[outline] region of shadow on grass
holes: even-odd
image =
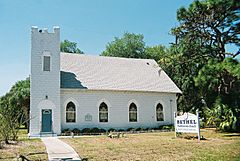
[[[19,155],[17,158],[22,160],[25,161],[31,161],[26,157],[34,155],[42,155],[47,153],[45,152],[39,152],[35,153],[31,153],[24,155]],[[0,156],[0,161],[2,159],[7,160],[11,160],[16,159],[16,157],[9,157],[1,158]]]
[[[238,134],[225,134],[224,137],[240,137],[240,133]]]
[[[181,135],[176,138],[178,138],[190,140],[198,140],[198,136],[185,135]],[[202,137],[201,135],[200,140],[208,140],[203,136]]]
[[[3,157],[5,158],[1,157],[0,156],[0,160],[3,159],[9,159],[7,160],[11,159],[11,160],[16,158],[14,157]]]
[[[37,152],[35,153],[30,153],[25,156],[28,156],[35,155],[48,154],[45,152]]]

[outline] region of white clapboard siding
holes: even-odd
[[[177,110],[176,101],[176,94],[170,93],[139,92],[132,92],[110,91],[99,91],[81,90],[61,89],[61,113],[62,117],[61,122],[61,126],[62,130],[64,129],[71,128],[69,129],[77,128],[81,129],[95,127],[107,129],[111,128],[120,129],[126,129],[131,127],[135,128],[142,127],[146,128],[149,127],[157,127],[160,125],[173,124],[173,113]],[[76,123],[66,123],[66,104],[71,101],[76,105]],[[108,105],[108,113],[109,119],[107,123],[100,122],[98,117],[99,113],[99,106],[102,101]],[[138,122],[129,122],[128,115],[129,105],[132,101],[137,105],[138,111]],[[164,121],[156,121],[156,107],[157,103],[161,103],[164,108]],[[92,121],[85,121],[85,115],[89,114],[92,116]]]

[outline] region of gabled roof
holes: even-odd
[[[102,90],[127,91],[167,92],[168,93],[181,93],[181,91],[167,75],[158,65],[154,60],[150,59],[141,59],[123,58],[113,57],[97,56],[93,56],[82,54],[61,53],[61,88],[75,88],[79,89]]]

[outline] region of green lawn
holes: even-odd
[[[128,134],[123,138],[116,138],[112,139],[105,136],[90,136],[75,138],[62,138],[62,140],[70,144],[78,153],[82,158],[86,158],[91,161],[92,160],[139,160],[189,160],[234,160],[240,160],[240,133],[218,133],[213,130],[215,129],[203,129],[201,134],[207,139],[200,142],[196,140],[191,140],[180,138],[175,139],[173,132],[152,133],[134,134]],[[14,160],[17,156],[22,155],[26,156],[29,160],[47,160],[47,156],[44,144],[42,143],[40,139],[27,139],[26,130],[20,130],[20,140],[17,144],[11,145],[5,145],[4,149],[0,149],[0,160]]]
[[[27,130],[23,129],[25,130],[20,130],[19,135],[19,142],[10,144],[11,145],[4,145],[4,149],[0,149],[0,160],[4,160],[9,161],[16,160],[18,156],[22,155],[26,157],[26,158],[34,161],[47,160],[48,156],[47,155],[46,150],[44,145],[40,139],[28,139],[27,136]]]
[[[213,129],[201,129],[202,135],[208,140],[202,140],[200,143],[196,140],[191,140],[180,138],[175,139],[173,132],[152,133],[138,134],[127,134],[125,138],[112,139],[105,136],[79,137],[81,138],[67,138],[61,139],[70,144],[77,152],[82,158],[86,158],[89,160],[154,160],[224,160],[222,161],[229,160],[240,160],[240,134],[234,133],[218,133]]]

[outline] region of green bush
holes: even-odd
[[[87,134],[91,133],[91,129],[89,128],[84,128],[82,131],[83,134]]]
[[[144,131],[144,129],[140,127],[135,130],[137,131]]]
[[[106,133],[106,130],[104,129],[99,129],[99,133]]]
[[[100,133],[100,129],[96,127],[95,127],[90,130],[92,134],[93,133]]]
[[[67,128],[68,129],[64,129],[63,128],[62,133],[70,133],[71,131],[71,130]]]
[[[159,128],[159,130],[162,130],[164,126],[162,125],[160,125]]]
[[[200,122],[200,128],[205,128],[205,122],[201,121]]]
[[[205,111],[207,118],[207,120],[206,125],[211,126],[216,126],[219,130],[223,131],[234,132],[240,132],[240,116],[239,118],[240,113],[240,109],[230,107],[226,104],[223,104],[221,99],[219,97],[215,102],[214,106],[212,109],[208,109]]]
[[[166,130],[170,130],[172,128],[169,126],[163,126],[163,128],[161,129]]]
[[[161,128],[164,130],[174,130],[174,125],[166,125]]]
[[[135,128],[128,128],[127,131],[135,131]]]
[[[107,132],[113,132],[117,131],[113,128],[111,128],[107,130],[109,131]]]
[[[75,128],[71,131],[75,134],[79,134],[81,131],[79,129]]]
[[[80,130],[76,128],[74,128],[73,130],[67,129],[69,128],[62,130],[62,133],[69,135],[72,131],[75,134],[81,134],[79,133],[86,134],[97,134],[109,132],[117,132],[115,131],[120,132],[129,131],[133,132],[140,131],[160,130],[158,129],[162,130],[160,129],[166,130],[170,130],[174,128],[174,126],[172,125],[162,125],[157,128],[145,128],[145,129],[141,127],[137,128],[131,128],[133,127],[126,129],[128,130],[121,129],[117,130],[113,128],[108,129],[107,131],[104,129],[100,129],[96,127],[92,128],[85,128],[81,130]]]

